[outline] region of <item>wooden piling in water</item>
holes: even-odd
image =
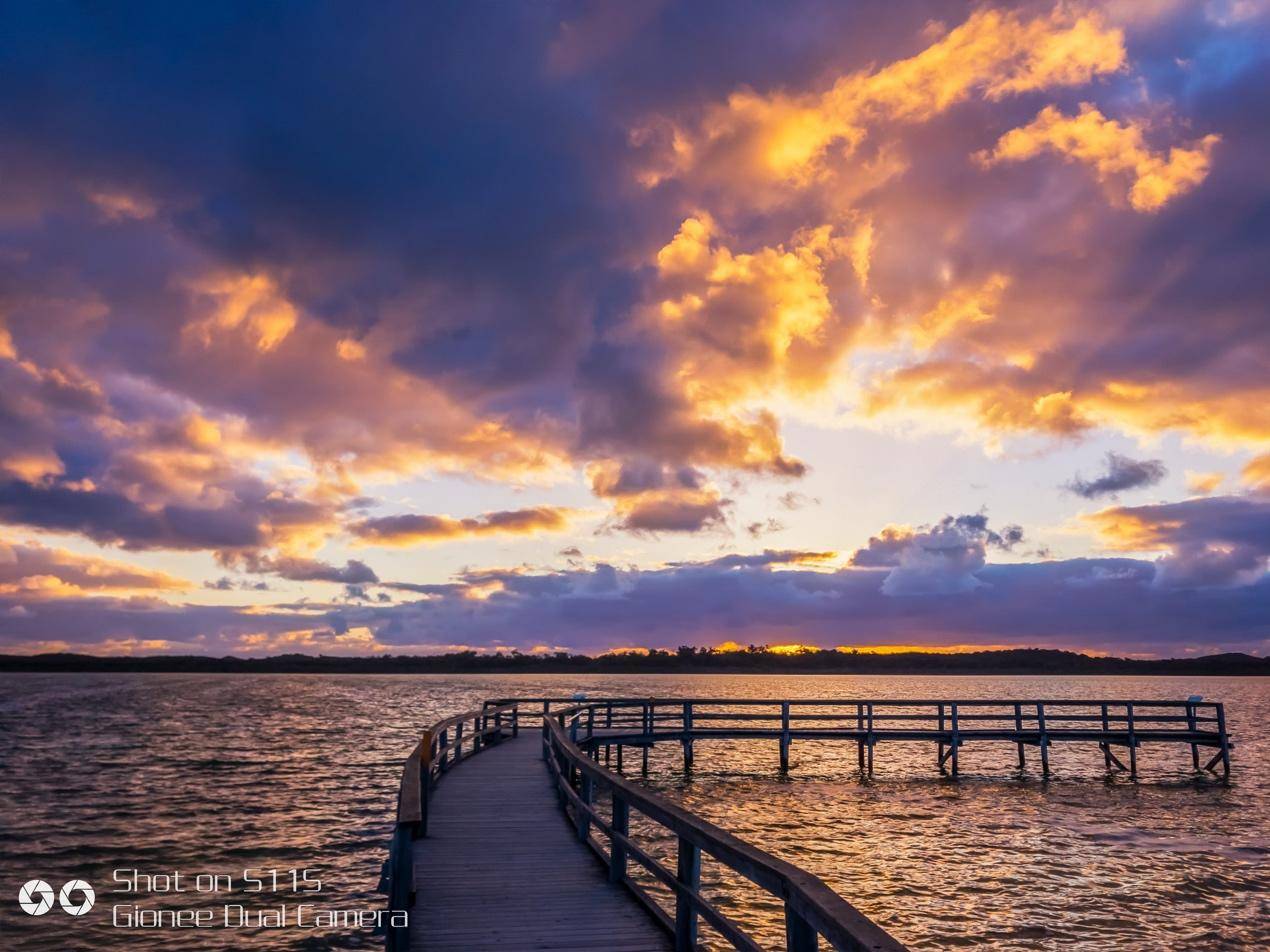
[[[783,702],[781,708],[781,716],[782,730],[780,738],[780,770],[782,774],[787,773],[789,768],[790,728],[790,711],[788,702]]]
[[[1021,736],[1023,731],[1022,720],[1022,705],[1019,703],[1014,703],[1014,716],[1016,733]],[[1018,768],[1023,771],[1026,767],[1025,745],[1021,738],[1017,743],[1017,748]]]
[[[1128,704],[1126,707],[1129,752],[1130,758],[1130,775],[1131,779],[1137,779],[1137,742],[1135,730],[1134,710],[1132,704]]]
[[[691,771],[693,764],[693,741],[692,737],[693,723],[693,706],[691,702],[684,702],[683,707],[683,736],[682,740],[683,750],[683,763],[685,772]]]

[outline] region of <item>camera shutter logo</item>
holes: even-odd
[[[71,880],[64,884],[59,893],[58,901],[64,911],[73,916],[82,916],[92,909],[95,901],[95,893],[92,886],[86,880]],[[77,902],[73,902],[73,895],[77,891],[82,898]]]
[[[53,902],[53,890],[47,882],[40,880],[32,880],[25,883],[19,891],[19,905],[28,915],[37,916],[43,915],[51,909]]]

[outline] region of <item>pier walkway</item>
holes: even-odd
[[[668,935],[626,891],[608,883],[604,870],[587,846],[580,842],[559,807],[542,755],[541,737],[534,731],[501,741],[448,776],[431,800],[427,837],[413,841],[415,900],[411,910],[410,949],[431,952],[506,952],[510,950],[611,950],[615,952],[660,952],[674,948]]]
[[[1223,705],[1194,696],[1185,700],[819,699],[693,698],[589,699],[500,699],[430,726],[406,761],[399,792],[396,828],[380,887],[388,896],[387,952],[529,950],[569,952],[697,952],[702,945],[763,952],[749,923],[736,916],[748,906],[783,916],[785,952],[904,952],[905,947],[813,874],[749,844],[624,774],[624,751],[639,752],[639,773],[648,773],[648,751],[660,742],[681,748],[685,776],[692,772],[695,745],[720,740],[768,741],[776,747],[778,772],[788,774],[793,743],[834,741],[855,746],[862,782],[874,774],[875,748],[899,743],[932,745],[932,765],[952,782],[959,774],[958,751],[965,745],[1008,747],[1020,777],[1027,770],[1027,748],[1038,752],[1042,778],[1051,777],[1050,748],[1057,743],[1096,750],[1108,774],[1139,778],[1139,751],[1144,745],[1186,751],[1194,778],[1229,779],[1231,743]],[[702,858],[756,895],[757,903],[702,889]],[[674,845],[669,858],[657,854],[649,835]]]

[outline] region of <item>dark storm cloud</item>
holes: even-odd
[[[17,603],[0,594],[0,637],[6,645],[64,642],[72,649],[107,649],[109,642],[135,642],[138,650],[145,650],[141,642],[174,643],[188,651],[214,653],[242,649],[239,638],[258,633],[279,635],[326,624],[326,615],[306,617],[284,608],[248,612],[236,607],[170,604],[151,598],[79,598]]]
[[[837,553],[796,550],[779,550],[767,549],[760,553],[748,555],[734,554],[724,556],[704,562],[690,563],[670,563],[671,568],[700,568],[709,570],[716,569],[749,568],[777,565],[786,565],[824,562],[834,559]]]
[[[469,644],[492,645],[514,631],[522,648],[544,643],[591,651],[630,645],[673,647],[685,643],[707,645],[729,640],[743,643],[880,644],[988,644],[1037,645],[1175,655],[1188,650],[1264,650],[1266,625],[1270,622],[1270,584],[1263,583],[1233,592],[1180,593],[1154,587],[1152,563],[1125,559],[1080,559],[1029,565],[987,565],[978,571],[982,585],[971,592],[914,599],[892,598],[881,591],[886,572],[854,569],[820,572],[789,568],[774,572],[764,565],[700,564],[645,571],[604,569],[609,579],[601,587],[591,572],[571,572],[542,577],[519,577],[515,586],[475,602],[455,594],[373,613],[347,616],[349,621],[368,625],[388,644],[451,644],[460,618]]]
[[[225,575],[217,579],[203,582],[203,588],[215,591],[232,591],[236,590],[257,591],[269,591],[270,587],[266,581],[252,582],[245,580],[235,580]]]
[[[706,498],[684,498],[669,497],[663,498],[641,499],[631,504],[618,524],[624,530],[636,533],[685,532],[691,533],[721,526],[726,520],[726,508],[729,504],[729,500],[712,497]]]
[[[1263,582],[1270,560],[1270,497],[1264,491],[1240,496],[1212,496],[1173,503],[1132,507],[1115,507],[1099,511],[1087,518],[1111,547],[1126,551],[1168,551],[1155,563],[1155,584],[1162,588],[1195,589],[1243,586]]]
[[[174,5],[7,4],[0,22],[0,521],[138,549],[203,550],[268,559],[280,575],[346,584],[356,604],[246,612],[134,600],[21,602],[0,610],[6,640],[176,639],[218,650],[368,650],[363,628],[389,644],[491,644],[507,635],[590,648],[651,640],[980,639],[1089,646],[1253,644],[1265,625],[1264,548],[1238,528],[1263,522],[1244,502],[1224,509],[1121,513],[1163,560],[990,567],[984,555],[1023,538],[973,515],[880,533],[838,574],[748,563],[635,571],[469,574],[450,584],[391,583],[423,598],[407,606],[365,604],[375,573],[359,561],[340,566],[277,556],[340,531],[364,474],[410,476],[443,469],[497,480],[583,465],[614,513],[609,526],[647,533],[709,531],[727,522],[722,473],[797,479],[808,465],[785,450],[774,406],[848,383],[874,395],[864,412],[913,409],[1001,434],[1038,431],[1074,438],[1100,427],[1182,432],[1262,448],[1267,436],[1270,142],[1266,17],[1225,25],[1209,5],[1117,5],[1104,17],[1073,5],[807,1],[790,7],[753,3],[646,4],[619,11],[580,4]],[[1114,173],[1050,145],[1021,161],[977,160],[1043,112],[1071,118],[1094,100],[1119,152],[1104,156]],[[363,538],[403,540],[562,527],[566,514],[544,507],[466,517],[360,513]],[[1173,149],[1204,164],[1147,213],[1128,202],[1143,169],[1171,168]],[[873,381],[840,379],[859,334],[898,366]],[[828,137],[792,177],[779,163],[800,150],[799,131]],[[278,458],[310,465],[312,482],[299,490],[278,476]]]
[[[1264,651],[1270,618],[1270,581],[1233,589],[1178,591],[1154,585],[1155,565],[1132,559],[1082,559],[1026,565],[986,565],[977,571],[981,585],[971,591],[912,599],[889,596],[882,590],[887,571],[848,568],[831,573],[788,567],[773,571],[780,558],[730,559],[649,570],[620,570],[611,566],[542,575],[500,571],[477,573],[445,586],[392,585],[395,590],[427,589],[425,599],[398,604],[306,604],[245,611],[229,607],[175,606],[151,599],[70,599],[18,602],[0,594],[0,641],[12,648],[59,640],[81,648],[105,650],[109,641],[139,644],[151,640],[211,652],[275,653],[281,650],[427,650],[435,648],[551,645],[592,652],[632,645],[672,648],[680,644],[799,643],[827,646],[885,644],[981,644],[1049,646],[1165,655],[1218,650]],[[484,586],[488,594],[474,600],[468,593],[473,585]]]
[[[76,489],[55,485],[43,486],[10,480],[0,483],[0,521],[54,531],[79,533],[102,544],[118,544],[131,549],[167,548],[172,549],[222,549],[261,546],[266,539],[257,514],[235,506],[203,509],[186,506],[170,505],[148,509],[119,494],[105,491]]]
[[[1032,371],[984,373],[963,360],[932,362],[903,397],[919,404],[971,401],[1003,428],[1042,425],[1079,433],[1089,412],[1044,397],[1091,400],[1108,381],[1183,380],[1190,405],[1159,414],[1183,427],[1254,425],[1229,389],[1263,380],[1264,329],[1246,316],[1264,288],[1264,228],[1247,197],[1266,188],[1260,155],[1264,60],[1254,42],[1221,71],[1207,49],[1226,49],[1235,37],[1203,13],[1143,18],[1128,30],[1134,67],[1174,94],[1194,122],[1222,137],[1221,167],[1204,182],[1204,197],[1144,218],[1106,209],[1086,170],[1048,162],[975,171],[967,158],[1036,112],[1032,100],[977,95],[956,111],[894,130],[866,128],[873,151],[826,170],[831,184],[891,155],[908,164],[893,194],[884,178],[847,201],[836,187],[735,191],[729,172],[640,182],[667,122],[694,135],[738,103],[820,95],[829,86],[919,55],[967,17],[957,5],[804,2],[778,12],[760,4],[658,4],[613,17],[570,2],[499,9],[379,4],[372,15],[336,7],[140,5],[125,17],[58,3],[6,10],[0,66],[9,235],[21,255],[22,290],[83,299],[75,333],[52,334],[48,320],[17,314],[10,329],[24,353],[84,338],[87,370],[149,378],[199,404],[243,416],[254,431],[325,461],[368,458],[402,472],[474,458],[516,469],[550,454],[799,477],[806,465],[784,451],[774,414],[700,406],[676,381],[681,370],[723,363],[763,392],[841,355],[862,305],[878,298],[880,320],[927,309],[943,287],[907,260],[950,261],[958,285],[983,281],[998,269],[1016,278],[1006,293],[1013,319],[956,329],[973,354],[1034,351],[1037,312],[1077,330],[1039,355]],[[689,215],[716,215],[712,253],[760,256],[845,213],[877,220],[870,289],[847,290],[828,254],[812,269],[831,286],[834,316],[773,364],[752,318],[779,308],[751,287],[709,285],[711,310],[680,339],[632,318],[681,286],[659,283],[651,262]],[[214,266],[258,282],[247,327],[267,356],[227,349],[215,321],[202,327],[208,348],[192,348],[178,318],[211,293],[197,279]],[[1122,253],[1101,262],[1073,238],[1090,218]],[[1020,20],[1060,34],[1072,18],[1034,2],[1017,6]],[[1019,206],[1021,215],[984,214],[1040,187],[1075,199]],[[1101,89],[1061,81],[1050,92],[1066,108]],[[1109,63],[1092,73],[1119,95],[1135,80]],[[473,450],[471,434],[491,419],[511,429]],[[983,49],[996,49],[992,16],[971,14]],[[1009,227],[1083,249],[1073,260]],[[1071,313],[1044,308],[1059,288],[1071,298]],[[652,511],[631,523],[693,524]],[[1124,334],[1084,334],[1083,313],[1100,328],[1129,328]],[[1007,79],[1018,73],[1025,49],[1003,59]],[[424,402],[439,409],[425,422],[413,411]],[[497,452],[526,438],[512,461]],[[286,306],[299,328],[285,335]],[[448,412],[447,398],[476,419]]]
[[[0,521],[49,531],[78,533],[98,543],[134,550],[155,549],[237,551],[259,549],[291,534],[326,525],[333,517],[331,507],[292,496],[254,479],[236,479],[214,486],[218,493],[227,497],[222,504],[209,506],[179,503],[144,505],[119,492],[57,481],[35,484],[17,480],[0,481]]]
[[[1121,491],[1157,485],[1167,474],[1167,469],[1162,461],[1153,459],[1137,460],[1112,451],[1105,455],[1105,472],[1091,479],[1084,479],[1078,474],[1064,488],[1087,499],[1092,499],[1106,495],[1114,495]]]
[[[259,553],[246,553],[239,555],[230,554],[223,560],[245,571],[258,574],[274,574],[284,579],[295,581],[316,581],[331,582],[349,585],[356,585],[379,582],[378,576],[370,566],[359,560],[350,560],[342,567],[315,559],[292,556],[270,556]]]

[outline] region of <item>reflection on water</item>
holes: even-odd
[[[867,697],[1183,697],[1195,693],[1225,700],[1237,746],[1231,787],[1192,781],[1186,747],[1145,747],[1142,782],[1105,781],[1100,752],[1075,745],[1054,749],[1052,782],[1014,776],[1012,747],[998,744],[964,747],[959,781],[938,778],[932,745],[882,745],[872,782],[858,778],[854,746],[796,741],[788,779],[778,778],[775,742],[699,741],[692,778],[684,777],[677,747],[665,744],[654,753],[649,782],[733,832],[822,876],[858,907],[914,948],[1079,949],[1249,949],[1270,947],[1267,906],[1270,889],[1270,756],[1270,683],[1263,679],[1171,678],[967,678],[727,676],[419,676],[7,675],[0,679],[0,930],[4,949],[372,948],[379,944],[367,928],[268,929],[255,924],[231,932],[118,929],[110,926],[112,869],[239,874],[246,868],[315,868],[324,889],[303,899],[321,909],[375,909],[401,761],[425,724],[493,696],[589,693],[630,696]],[[80,920],[55,911],[37,919],[20,913],[13,898],[28,878],[60,883],[79,876],[98,886],[98,907]],[[720,904],[779,946],[779,908],[727,879],[707,860],[703,877]],[[179,905],[218,907],[224,899],[186,894]],[[249,907],[297,901],[285,894],[275,900],[247,899]]]

